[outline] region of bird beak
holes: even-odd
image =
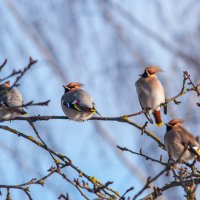
[[[167,123],[164,124],[167,126],[171,127],[173,126]]]
[[[66,89],[71,89],[65,85],[63,85],[63,88]]]

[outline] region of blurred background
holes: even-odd
[[[113,117],[136,112],[141,110],[136,94],[135,83],[139,76],[148,65],[158,65],[165,71],[158,75],[165,88],[167,98],[171,97],[179,93],[182,86],[182,71],[187,70],[195,84],[199,82],[200,72],[200,20],[200,2],[195,0],[176,1],[118,0],[73,0],[45,1],[7,0],[0,2],[0,64],[7,58],[8,63],[1,73],[1,78],[9,74],[11,70],[25,67],[28,63],[29,56],[38,61],[21,80],[19,88],[23,95],[26,103],[32,100],[38,102],[50,99],[51,101],[48,107],[32,107],[27,110],[30,116],[35,115],[63,115],[60,105],[60,99],[64,92],[62,85],[74,81],[84,82],[84,87],[93,97],[100,115]],[[126,124],[115,122],[100,121],[90,121],[79,123],[66,120],[52,120],[35,123],[40,135],[53,150],[67,155],[81,169],[89,175],[94,176],[103,182],[114,181],[112,188],[122,193],[132,185],[136,188],[128,195],[133,196],[138,190],[142,188],[148,176],[153,176],[163,168],[128,152],[121,153],[115,145],[125,146],[135,151],[139,151],[140,147],[148,155],[158,159],[162,153],[164,161],[168,158],[166,152],[162,151],[152,139],[140,134],[139,130]],[[35,177],[39,178],[45,175],[53,162],[49,154],[28,141],[1,130],[0,139],[0,184],[16,184],[23,183]],[[184,118],[186,127],[198,137],[200,130],[199,119],[200,115],[199,108],[195,105],[198,100],[195,93],[190,92],[179,99],[183,104],[175,105],[172,101],[168,106],[168,115],[163,117],[163,121],[167,122],[175,117]],[[50,200],[57,199],[60,194],[69,192],[71,199],[82,199],[78,191],[57,175],[53,175],[47,181],[44,187],[36,186],[29,187],[34,200],[46,199]],[[21,121],[5,122],[9,126],[35,137],[31,127],[25,122]],[[182,189],[177,188],[166,191],[161,199],[170,199],[177,200],[184,199]],[[152,131],[163,141],[165,127],[157,127],[149,124],[148,129]],[[27,199],[23,192],[11,190],[11,194],[15,200]],[[143,115],[132,118],[134,122],[143,125],[147,119]],[[73,170],[65,169],[66,174],[71,178],[79,176]],[[171,178],[165,177],[155,183],[156,186],[162,186]],[[2,197],[5,197],[6,191],[2,190]],[[146,191],[141,197],[150,192]],[[91,199],[95,197],[91,195]]]

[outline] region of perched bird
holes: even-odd
[[[154,66],[150,66],[145,69],[143,74],[139,75],[142,76],[137,80],[135,84],[140,104],[143,110],[150,111],[153,113],[155,120],[157,126],[162,126],[162,123],[160,109],[161,109],[160,105],[165,102],[165,96],[163,87],[161,83],[158,79],[156,75],[157,72],[163,71],[158,67]],[[149,121],[149,122],[153,124],[153,121],[150,116],[148,112],[146,112],[145,115]],[[165,104],[164,109],[164,113],[167,114],[167,107]]]
[[[166,124],[166,133],[164,137],[164,139],[165,147],[169,155],[169,157],[177,160],[181,156],[181,160],[186,161],[193,159],[196,157],[200,162],[200,145],[196,138],[190,133],[182,126],[183,120],[179,119],[173,119]],[[183,153],[182,157],[181,155]],[[184,151],[185,149],[185,153]]]
[[[96,112],[99,116],[100,115],[97,111],[95,107],[95,105],[92,98],[87,92],[80,88],[84,85],[83,84],[76,82],[72,82],[67,85],[64,85],[64,94],[61,99],[61,104],[63,111],[68,118],[75,121],[82,121],[90,119]]]
[[[0,120],[5,120],[20,116],[27,115],[27,114],[23,109],[22,104],[23,106],[23,101],[21,93],[15,88],[11,88],[10,85],[10,81],[8,81],[0,85]]]

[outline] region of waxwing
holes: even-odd
[[[135,84],[140,104],[142,108],[142,109],[151,111],[153,113],[155,120],[157,126],[162,126],[162,123],[160,109],[162,108],[159,106],[165,102],[165,96],[163,87],[161,83],[158,79],[156,75],[157,72],[163,71],[158,67],[154,66],[150,66],[145,69],[143,74],[139,75],[142,76],[137,80]],[[153,121],[150,116],[148,112],[145,115],[149,121],[149,122],[153,124]],[[167,107],[165,104],[164,109],[164,113],[167,114]]]
[[[90,119],[96,112],[99,116],[100,115],[97,111],[95,107],[95,105],[92,98],[87,92],[80,88],[84,85],[83,84],[76,82],[72,82],[67,85],[64,85],[64,94],[61,99],[61,103],[62,109],[66,116],[71,120],[78,121],[82,121]]]
[[[1,119],[5,120],[14,118],[20,116],[27,115],[27,114],[23,109],[22,104],[23,106],[23,101],[21,93],[15,88],[11,88],[10,85],[10,81],[8,81],[0,85],[0,121]]]
[[[164,139],[165,147],[169,155],[169,157],[176,160],[180,158],[180,160],[187,161],[188,161],[197,157],[198,160],[200,160],[200,145],[196,138],[190,133],[182,126],[183,120],[179,119],[173,119],[166,124],[166,133],[164,137]],[[184,155],[181,156],[181,153],[182,154]]]

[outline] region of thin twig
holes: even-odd
[[[157,179],[168,170],[168,167],[165,167],[164,169],[159,172],[156,176],[152,178],[150,177],[147,178],[147,181],[143,188],[133,197],[133,200],[134,200],[140,195],[149,187],[150,183],[151,183]]]
[[[2,108],[5,110],[12,110],[10,111],[14,110],[13,111],[17,108],[25,108],[33,106],[48,106],[48,105],[50,101],[51,100],[48,100],[43,102],[39,102],[33,103],[35,102],[31,101],[25,104],[23,104],[19,106],[8,107]],[[11,117],[9,120],[8,118],[9,121],[13,119]],[[2,120],[2,121],[6,121],[6,120]]]
[[[197,185],[198,184],[200,184],[200,178],[197,178],[189,180],[172,182],[166,184],[162,187],[158,188],[161,192],[163,192],[171,188],[182,186],[182,185],[184,181],[184,184],[188,186],[193,183]],[[156,192],[153,192],[142,198],[142,200],[156,199],[159,196],[156,194],[154,193]]]
[[[90,200],[83,192],[78,186],[77,184],[76,184],[68,178],[65,174],[60,171],[57,171],[57,173],[61,175],[63,178],[64,179],[75,187],[86,200]]]
[[[121,147],[117,145],[117,148],[121,150],[122,151],[126,151],[136,155],[138,155],[145,158],[146,160],[150,160],[150,161],[158,163],[162,165],[167,166],[168,164],[156,159],[150,157],[142,153],[142,152],[141,148],[139,153],[131,150],[126,147]]]
[[[27,136],[27,135],[14,129],[7,126],[1,125],[0,124],[0,129],[2,129],[14,134],[20,137],[22,137],[32,142],[38,146],[48,151],[52,154],[60,159],[67,165],[72,168],[76,171],[82,176],[84,177],[94,185],[98,184],[99,186],[103,186],[103,184],[94,177],[93,176],[89,176],[81,170],[76,166],[72,164],[71,160],[66,156],[61,154],[54,151],[48,147],[48,150],[44,144],[36,140],[31,136]],[[119,193],[115,191],[111,188],[108,187],[105,189],[111,192],[115,195],[119,197],[120,197]]]
[[[134,189],[134,187],[130,187],[130,188],[126,190],[124,194],[123,193],[122,198],[121,196],[119,200],[125,200],[125,195],[130,192]]]
[[[12,86],[10,87],[12,88],[19,85],[18,84],[19,81],[24,75],[37,61],[38,60],[33,60],[30,56],[29,60],[29,64],[22,70],[20,74],[16,79]]]
[[[3,60],[5,61],[0,65],[0,72],[6,64],[7,63],[7,59]]]
[[[50,155],[54,161],[57,167],[58,169],[59,167],[60,162],[55,158],[48,147],[44,141],[40,136],[33,122],[29,121],[28,122],[32,128],[39,139],[43,144],[46,148]]]

